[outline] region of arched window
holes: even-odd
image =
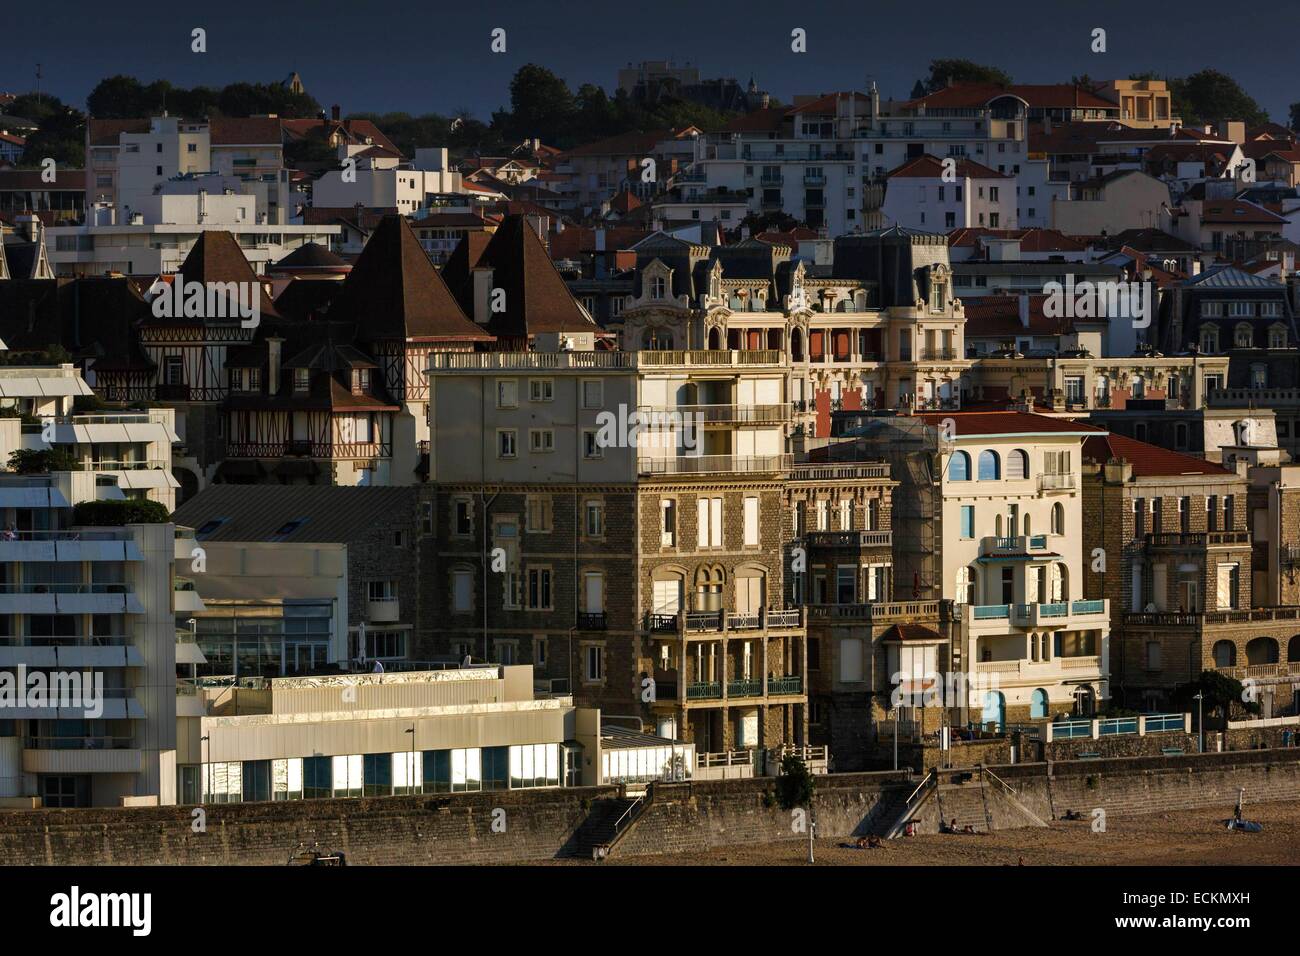
[[[1278,642],[1270,637],[1257,637],[1249,642],[1246,646],[1247,664],[1252,666],[1279,663],[1279,649]]]
[[[1300,633],[1290,639],[1288,643],[1287,658],[1289,662],[1300,662]]]
[[[1051,515],[1051,533],[1055,535],[1061,535],[1065,534],[1065,514],[1063,504],[1059,502],[1053,504]]]
[[[796,328],[792,330],[790,339],[791,345],[791,357],[793,361],[802,362],[804,358],[803,353],[803,333],[801,329]]]
[[[1001,476],[999,455],[991,450],[986,450],[980,453],[978,461],[978,480],[998,480]]]
[[[970,457],[965,451],[956,451],[951,455],[948,476],[950,481],[970,481]]]
[[[1238,323],[1234,330],[1234,347],[1239,348],[1249,348],[1253,347],[1254,341],[1254,333],[1252,327],[1247,323]]]
[[[1031,522],[1031,515],[1026,514],[1023,519],[1023,530],[1026,537],[1032,537]]]
[[[1031,698],[1030,716],[1031,720],[1040,719],[1045,719],[1048,715],[1048,697],[1047,693],[1044,689],[1040,688],[1034,691]]]
[[[1236,654],[1236,648],[1234,642],[1227,640],[1220,640],[1213,645],[1213,657],[1216,668],[1223,668],[1235,666]]]
[[[725,574],[721,566],[703,566],[697,569],[695,576],[695,600],[694,609],[700,611],[713,611],[720,610],[722,606],[722,594],[725,581]]]
[[[1029,465],[1028,456],[1025,451],[1017,449],[1011,452],[1007,460],[1007,472],[1006,476],[1008,480],[1016,480],[1029,478]]]

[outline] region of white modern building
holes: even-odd
[[[172,473],[172,446],[181,442],[175,431],[175,409],[157,408],[147,410],[75,413],[75,397],[95,394],[71,364],[52,368],[0,368],[0,463],[8,462],[15,451],[51,451],[67,457],[64,465],[112,477],[124,497],[155,500],[172,512],[179,483]]]
[[[177,614],[203,606],[196,593],[177,580],[173,570],[177,549],[175,527],[168,522],[89,526],[77,523],[75,505],[121,497],[110,477],[91,471],[67,471],[29,476],[0,476],[0,565],[5,569],[0,599],[0,806],[109,806],[175,802]]]
[[[372,146],[361,148],[347,144],[339,144],[340,169],[326,171],[312,186],[312,204],[319,207],[350,208],[359,205],[369,208],[395,209],[404,216],[430,206],[432,197],[463,193],[461,173],[449,167],[447,148],[418,149],[415,162],[403,162],[399,156],[381,147]]]

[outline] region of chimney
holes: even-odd
[[[281,371],[281,354],[283,338],[276,336],[267,336],[268,364],[267,386],[269,395],[274,396],[279,392]]]
[[[340,120],[340,116],[341,110],[339,105],[337,104],[331,106],[331,119],[336,122]]]
[[[486,325],[490,319],[490,299],[494,276],[494,271],[489,265],[474,268],[473,277],[473,320],[480,325]]]
[[[1021,292],[1018,297],[1018,314],[1020,323],[1023,328],[1028,329],[1030,317],[1030,295],[1026,292]]]

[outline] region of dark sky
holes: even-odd
[[[1294,29],[1224,12],[1223,4],[1191,0],[1166,6],[1126,0],[965,0],[858,0],[854,2],[765,2],[761,0],[671,0],[440,2],[433,0],[293,0],[289,3],[220,4],[187,13],[199,4],[46,0],[9,0],[0,4],[0,31],[6,53],[0,60],[0,92],[31,90],[36,62],[43,64],[43,88],[80,107],[99,78],[119,73],[189,85],[280,79],[296,69],[316,100],[352,111],[450,112],[464,106],[481,118],[508,101],[508,82],[515,69],[531,60],[553,69],[573,87],[592,81],[613,92],[618,68],[633,60],[670,58],[699,64],[704,76],[755,77],[759,85],[788,103],[795,93],[862,87],[874,76],[884,96],[906,97],[933,57],[963,57],[1001,67],[1021,82],[1067,81],[1076,73],[1111,79],[1147,69],[1180,76],[1211,66],[1233,75],[1276,120],[1285,122],[1289,103],[1300,98],[1294,70]],[[489,32],[497,26],[507,29],[507,54],[489,53]],[[797,26],[808,31],[808,53],[792,54],[789,33]],[[204,55],[190,52],[190,30],[205,27],[209,48]],[[1108,53],[1091,53],[1091,30],[1106,28]]]

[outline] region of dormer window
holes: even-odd
[[[930,311],[937,313],[944,311],[944,304],[946,297],[946,284],[938,281],[934,281],[931,286]]]
[[[656,276],[651,278],[651,297],[655,299],[662,299],[666,297],[666,279],[661,276]]]
[[[309,390],[310,378],[308,369],[304,368],[295,368],[293,382],[294,386],[294,391],[298,393],[305,393]]]
[[[351,390],[353,395],[361,395],[369,392],[371,383],[370,369],[352,369]]]

